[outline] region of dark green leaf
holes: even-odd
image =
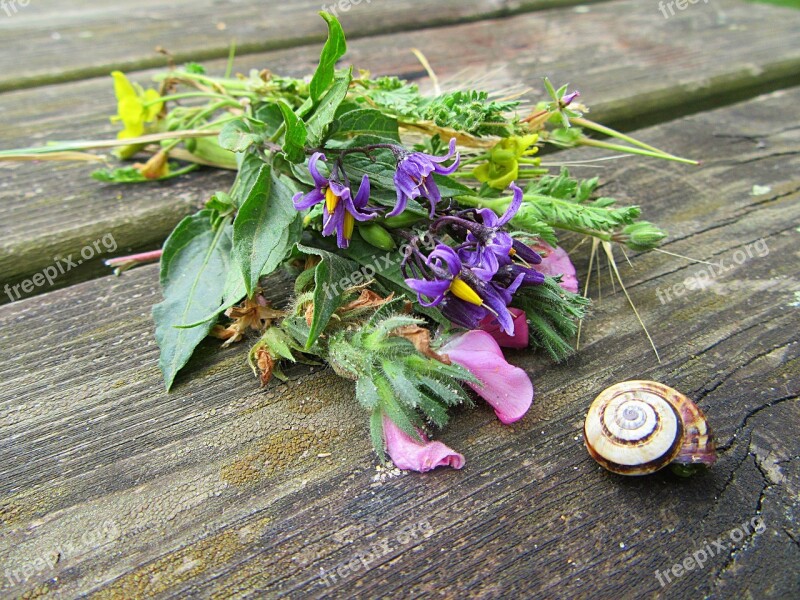
[[[320,145],[326,133],[328,126],[333,122],[337,109],[346,96],[352,77],[352,67],[350,69],[337,74],[329,91],[323,96],[315,110],[306,120],[306,126],[309,145],[316,146]]]
[[[246,199],[241,206],[234,222],[233,243],[233,258],[243,278],[248,297],[252,295],[258,283],[259,277],[270,273],[279,266],[300,235],[301,217],[292,202],[293,190],[285,179],[275,175],[269,165],[264,162]]]
[[[358,108],[343,113],[337,116],[338,127],[334,137],[352,137],[358,135],[373,135],[399,142],[398,124],[396,119],[387,115],[380,111],[370,108]]]
[[[230,194],[232,200],[237,208],[243,204],[257,180],[262,166],[266,163],[258,154],[251,152],[238,155],[240,157],[240,164],[238,173]]]
[[[228,122],[223,127],[219,135],[219,143],[221,147],[234,152],[243,152],[253,145],[262,143],[266,137],[266,127],[261,123],[255,120],[243,118]]]
[[[214,323],[210,321],[192,329],[180,329],[175,326],[198,320],[213,311],[220,304],[227,275],[230,269],[231,233],[230,218],[225,218],[216,228],[211,224],[216,211],[205,209],[182,220],[165,242],[160,277],[164,300],[153,308],[153,315],[156,325],[156,339],[161,350],[159,362],[167,390],[171,387],[177,372],[187,363],[195,348],[207,335]]]
[[[288,160],[293,163],[302,163],[305,159],[305,153],[304,149],[307,137],[307,133],[305,124],[284,101],[278,101],[278,105],[283,115],[285,125],[284,142],[282,147]]]
[[[304,347],[310,348],[325,328],[334,312],[343,302],[344,290],[348,287],[347,283],[358,269],[358,265],[352,261],[327,251],[320,249],[297,244],[298,249],[303,252],[321,257],[321,261],[315,268],[314,312],[308,338]],[[340,284],[345,280],[345,286]]]
[[[319,64],[312,78],[309,89],[312,100],[316,101],[327,90],[334,78],[335,67],[336,63],[346,52],[346,42],[344,32],[337,18],[329,13],[321,12],[320,16],[325,20],[328,26],[328,37],[321,53]]]

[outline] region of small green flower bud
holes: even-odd
[[[406,210],[398,215],[383,219],[381,224],[390,229],[406,227],[414,224],[424,219],[424,216],[420,215],[409,210]]]
[[[370,244],[382,250],[388,251],[397,247],[393,237],[385,228],[378,224],[374,223],[364,223],[358,225],[358,231],[363,239]]]
[[[646,251],[657,247],[660,243],[667,235],[665,231],[646,221],[642,221],[626,226],[622,231],[627,246],[633,250],[638,251]]]

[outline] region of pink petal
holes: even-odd
[[[500,347],[516,349],[522,349],[527,348],[529,341],[529,328],[525,312],[517,308],[510,308],[509,310],[513,316],[514,330],[514,335],[509,335],[502,330],[494,315],[489,315],[482,320],[479,325],[479,329],[485,331],[491,335]]]
[[[454,451],[441,442],[428,440],[424,433],[418,431],[424,443],[413,439],[384,415],[383,421],[384,433],[388,453],[396,467],[402,470],[412,470],[420,472],[426,472],[440,466],[449,466],[460,470],[465,464],[464,456]]]
[[[469,385],[493,407],[500,421],[506,425],[521,419],[531,406],[534,393],[533,385],[525,371],[507,363],[498,344],[489,333],[479,330],[473,330],[453,338],[441,348],[440,353],[445,354],[454,362],[469,370],[483,385]]]
[[[542,263],[533,266],[535,270],[550,276],[563,275],[561,283],[561,287],[566,290],[574,293],[578,293],[578,282],[575,269],[566,251],[562,247],[555,248],[544,242],[539,242],[530,246],[532,249],[542,254]]]

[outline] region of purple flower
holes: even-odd
[[[360,186],[355,198],[351,198],[351,189],[332,178],[325,178],[318,170],[317,163],[320,159],[325,160],[324,154],[318,152],[313,154],[308,163],[308,168],[316,187],[306,194],[299,192],[292,198],[296,210],[303,210],[324,201],[323,214],[323,235],[327,236],[336,233],[338,247],[347,248],[354,229],[355,221],[367,221],[377,216],[373,209],[366,208],[370,195],[370,184],[367,174],[362,178]]]
[[[493,210],[486,208],[475,211],[476,217],[480,218],[480,223],[469,224],[466,241],[459,251],[460,258],[480,277],[488,281],[496,274],[501,266],[510,265],[514,256],[528,264],[537,264],[542,260],[539,255],[524,244],[514,239],[503,228],[516,214],[520,207],[523,199],[523,191],[512,183],[513,198],[503,215],[499,217]]]
[[[405,278],[406,284],[417,293],[419,303],[425,307],[439,307],[443,315],[466,328],[476,328],[481,320],[489,314],[494,315],[502,329],[510,335],[514,333],[513,318],[507,307],[511,300],[513,294],[522,282],[525,276],[521,274],[506,287],[496,283],[484,281],[462,265],[461,259],[452,247],[439,243],[425,261],[428,272],[425,277]],[[432,299],[428,301],[424,300],[423,295]]]
[[[397,193],[397,204],[387,216],[395,216],[403,212],[409,200],[419,197],[425,197],[431,202],[430,216],[433,217],[436,205],[441,199],[441,194],[433,178],[433,173],[448,175],[453,173],[459,167],[459,156],[456,152],[456,138],[451,138],[449,146],[449,153],[441,157],[434,156],[419,152],[408,153],[399,161],[394,178],[394,182]],[[448,167],[441,166],[442,162],[452,159],[455,154],[455,159],[452,165]]]
[[[493,337],[485,331],[470,331],[454,337],[441,347],[440,352],[447,355],[451,361],[462,366],[468,370],[481,382],[481,386],[468,384],[493,407],[500,421],[506,425],[521,419],[531,406],[534,394],[533,384],[525,371],[508,363],[505,359],[499,346]]]
[[[397,468],[404,470],[412,470],[420,472],[426,472],[440,466],[449,466],[460,470],[465,464],[464,456],[456,452],[441,442],[428,440],[424,433],[417,430],[422,441],[415,440],[401,429],[390,419],[383,415],[383,430],[388,454]]]

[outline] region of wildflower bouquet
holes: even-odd
[[[224,339],[225,346],[247,338],[255,341],[248,360],[263,384],[282,375],[283,363],[326,363],[338,374],[355,382],[355,396],[369,416],[372,442],[382,459],[386,450],[398,468],[425,471],[440,465],[462,467],[464,456],[427,437],[425,427],[446,425],[451,407],[472,402],[471,390],[490,404],[503,424],[523,418],[535,393],[527,373],[506,361],[500,348],[541,348],[557,361],[567,357],[588,301],[578,294],[576,273],[565,251],[558,247],[558,231],[577,232],[609,247],[616,242],[640,251],[656,247],[666,233],[639,218],[639,208],[594,195],[598,179],[575,180],[566,169],[551,175],[536,154],[544,142],[560,146],[588,145],[683,161],[584,118],[577,94],[544,82],[549,98],[524,112],[518,99],[459,89],[427,97],[406,81],[335,67],[346,51],[345,36],[336,18],[322,12],[330,33],[311,79],[286,78],[264,71],[237,77],[211,77],[196,63],[157,76],[158,89],[142,89],[117,72],[113,74],[121,133],[114,143],[123,159],[149,152],[148,161],[93,174],[102,181],[133,183],[176,177],[206,164],[238,171],[231,190],[214,192],[202,210],[182,220],[167,239],[160,255],[163,301],[153,308],[161,367],[168,390],[200,342],[209,335]],[[295,293],[288,306],[272,307],[268,292],[279,272],[290,275]],[[74,153],[104,144],[84,143],[32,149],[28,154]],[[588,138],[586,129],[624,140],[624,145]],[[133,256],[111,263],[125,268],[142,257]]]

